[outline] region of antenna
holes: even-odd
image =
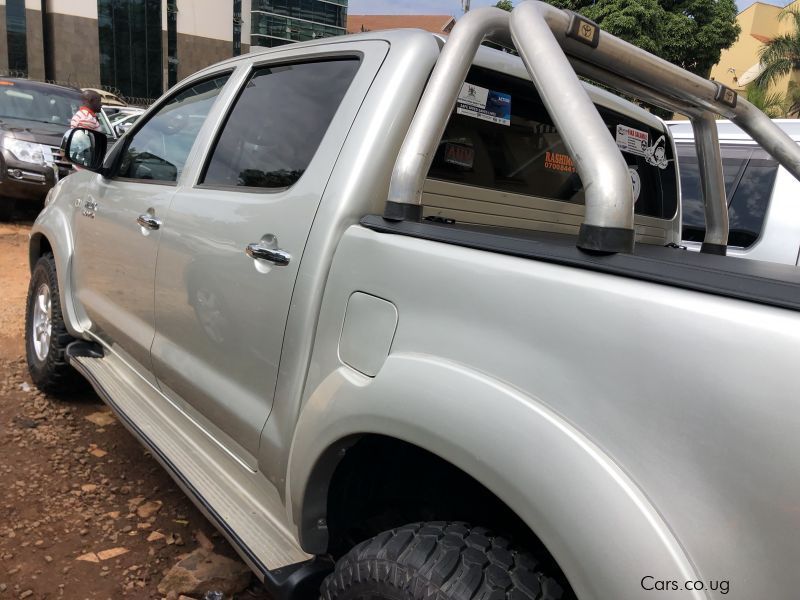
[[[470,0],[462,0],[462,9],[464,13],[467,13],[470,9]]]

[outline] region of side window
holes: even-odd
[[[207,185],[267,188],[287,188],[299,180],[310,163],[359,66],[357,58],[265,67],[255,70],[245,86],[222,131],[209,161],[202,183]]]
[[[764,152],[758,148],[748,147],[722,146],[721,150],[726,194],[729,207],[729,245],[746,248],[753,244],[760,234],[777,172],[777,164]],[[683,240],[703,242],[705,234],[705,220],[704,203],[699,176],[699,167],[694,145],[681,144],[678,148],[683,214]]]
[[[729,204],[729,245],[747,248],[756,242],[761,232],[777,174],[778,166],[776,162],[760,150],[757,155],[751,158]]]
[[[175,182],[184,168],[187,157],[203,123],[215,100],[230,75],[226,74],[200,83],[178,93],[165,104],[133,135],[123,154],[117,175],[126,178],[152,181]]]

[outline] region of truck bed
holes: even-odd
[[[794,310],[800,310],[800,269],[792,266],[759,261],[743,261],[736,258],[690,252],[680,248],[642,244],[636,246],[635,254],[591,255],[576,248],[574,236],[540,231],[491,228],[471,225],[430,222],[389,221],[378,215],[367,215],[360,220],[362,225],[375,231],[409,236],[585,269],[657,283]]]

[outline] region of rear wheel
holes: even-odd
[[[337,562],[334,572],[325,579],[321,587],[321,600],[426,600],[430,598],[453,600],[565,600],[574,598],[568,584],[557,568],[546,566],[527,553],[515,550],[504,538],[492,535],[485,529],[460,523],[433,522],[413,524],[385,532],[358,545]]]
[[[54,256],[49,253],[40,257],[34,268],[28,290],[26,317],[26,355],[29,372],[32,380],[40,390],[50,392],[64,392],[63,386],[77,380],[77,373],[68,363],[65,352],[66,346],[74,340],[67,332],[62,313]]]

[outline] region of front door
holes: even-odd
[[[173,201],[160,246],[156,276],[156,334],[151,357],[161,390],[182,406],[246,463],[254,467],[259,435],[271,409],[291,295],[312,221],[339,151],[379,62],[366,67],[354,49],[366,43],[341,44],[337,54],[320,54],[320,48],[306,48],[298,59],[298,51],[274,53],[252,68],[229,115],[220,119],[219,131],[192,188],[179,190]],[[378,41],[373,56],[388,47]]]
[[[150,347],[154,336],[154,284],[156,257],[164,218],[196,136],[227,76],[180,90],[168,98],[137,129],[119,143],[125,144],[116,172],[110,178],[94,175],[75,217],[75,256],[73,271],[78,299],[91,323],[90,331],[133,363],[140,373],[151,379]]]

